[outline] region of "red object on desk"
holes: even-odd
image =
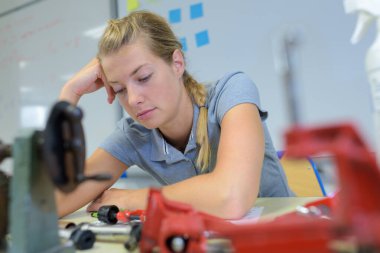
[[[299,156],[306,156],[319,152],[329,152],[333,154],[336,160],[340,189],[337,194],[308,204],[296,211],[279,217],[272,221],[237,225],[207,214],[198,212],[188,205],[164,199],[159,190],[152,189],[150,193],[145,222],[139,247],[141,252],[151,252],[155,248],[159,248],[160,252],[205,252],[215,247],[208,243],[213,238],[222,238],[227,239],[229,243],[224,243],[220,246],[230,248],[236,252],[316,252],[320,253],[337,251],[352,246],[372,252],[380,250],[380,170],[376,163],[375,156],[371,153],[353,127],[348,124],[312,129],[294,128],[286,135],[288,155]]]
[[[92,216],[98,218],[98,221],[99,220],[108,224],[115,224],[120,221],[121,222],[126,223],[131,221],[133,221],[131,220],[144,222],[145,220],[145,210],[124,210],[120,211],[118,207],[115,205],[104,205],[106,206],[101,206],[98,210],[98,211],[93,213]]]
[[[138,220],[142,222],[146,221],[145,220],[145,210],[142,210],[138,209],[140,210],[135,210],[131,211],[129,210],[119,211],[116,215],[116,217],[118,221],[126,223],[132,220]]]

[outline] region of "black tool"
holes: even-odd
[[[140,242],[142,230],[143,224],[141,223],[134,223],[136,224],[132,224],[132,227],[128,240],[124,243],[124,247],[129,251],[133,251],[138,247],[138,243]]]
[[[75,228],[70,227],[72,228],[60,229],[59,232],[59,236],[68,240],[72,241],[76,249],[81,250],[89,249],[92,248],[96,240],[96,237],[94,233],[90,230],[83,230],[79,227]]]
[[[96,217],[97,215],[98,220],[104,222],[108,224],[116,224],[118,220],[117,217],[117,213],[119,212],[119,208],[117,206],[113,205],[109,205],[105,206],[102,206],[99,208]],[[96,214],[92,215],[94,217],[95,215]]]
[[[0,170],[0,225],[0,251],[5,250],[6,246],[5,237],[8,231],[8,209],[9,183],[10,179],[9,178],[5,173]],[[3,160],[4,160],[12,155],[12,150],[11,145],[8,145],[4,144],[0,139],[0,164],[1,164]]]
[[[118,222],[122,223],[137,222],[144,222],[146,218],[145,211],[140,209],[134,210],[126,210],[120,211],[118,207],[114,205],[104,205],[106,206],[101,206],[97,212],[95,212],[91,213],[91,216],[105,223],[110,224],[115,224]]]
[[[6,244],[5,237],[8,231],[8,205],[9,179],[7,175],[0,170],[0,222],[0,253],[1,251],[6,249]]]
[[[55,186],[57,186],[62,192],[71,192],[82,182],[89,179],[98,181],[103,180],[108,180],[112,177],[107,174],[103,174],[91,176],[84,176],[85,152],[85,140],[81,120],[83,118],[83,114],[80,108],[76,107],[65,101],[62,101],[55,104],[47,122],[46,128],[43,134],[43,151],[44,159],[48,173]]]
[[[61,100],[53,106],[44,130],[26,129],[20,129],[18,136],[14,140],[11,150],[8,145],[0,155],[0,160],[12,155],[14,168],[10,190],[10,213],[9,231],[12,242],[9,246],[11,252],[51,252],[55,249],[62,247],[58,233],[54,192],[56,188],[66,193],[73,191],[83,180],[108,180],[112,176],[103,174],[91,176],[84,176],[85,152],[85,145],[83,129],[81,123],[83,115],[81,109]],[[72,244],[66,252],[73,252]],[[73,243],[68,240],[68,245]],[[34,224],[32,227],[30,220]]]
[[[5,159],[9,157],[11,157],[12,153],[12,149],[11,145],[3,144],[3,143],[0,139],[0,163]]]
[[[64,225],[60,222],[61,227],[68,229],[73,229],[88,230],[93,232],[96,236],[96,241],[101,242],[105,242],[124,243],[129,237],[131,233],[132,226],[128,224],[116,225],[111,225],[103,223],[95,223],[97,224],[89,223],[85,223],[87,222],[77,224],[70,222]]]

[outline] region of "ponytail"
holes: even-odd
[[[200,148],[197,159],[196,164],[201,170],[203,172],[208,168],[211,154],[209,141],[208,136],[208,131],[207,127],[208,123],[208,111],[204,104],[206,104],[207,92],[205,87],[194,80],[192,76],[185,71],[183,75],[184,83],[186,88],[188,92],[192,97],[194,101],[200,108],[198,121],[197,128],[196,141]]]

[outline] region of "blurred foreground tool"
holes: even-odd
[[[120,211],[118,207],[114,205],[107,205],[105,206],[101,206],[97,212],[93,212],[92,211],[91,216],[107,224],[116,224],[118,221],[124,223],[131,222],[129,221],[144,222],[145,220],[145,210],[132,210],[134,211],[126,210]]]
[[[77,231],[75,230],[87,231],[91,231],[96,237],[96,242],[101,242],[124,243],[129,240],[133,225],[127,224],[121,224],[111,225],[103,223],[87,223],[87,222],[76,224],[71,222],[67,223],[60,221],[59,222],[61,229],[67,229]]]
[[[90,230],[83,230],[79,228],[67,228],[65,229],[59,229],[59,236],[70,242],[74,245],[76,249],[80,250],[84,250],[92,248],[95,242],[96,238],[95,234]]]
[[[377,165],[374,154],[369,150],[352,125],[345,124],[309,129],[295,126],[286,135],[287,145],[286,149],[289,156],[300,157],[310,156],[314,153],[329,152],[334,156],[337,166],[337,171],[340,183],[339,190],[336,194],[300,207],[294,212],[283,215],[272,221],[237,225],[207,214],[198,212],[186,204],[165,200],[159,189],[151,189],[149,196],[146,221],[143,226],[139,243],[140,252],[240,252],[271,252],[275,253],[288,252],[296,253],[311,252],[325,253],[330,252],[380,252],[380,170]]]
[[[6,243],[5,239],[8,229],[8,197],[9,179],[7,175],[0,170],[0,252],[4,251],[6,248]]]
[[[71,192],[81,183],[86,180],[108,180],[110,175],[96,175],[89,177],[84,176],[85,146],[84,134],[81,122],[83,115],[81,109],[61,100],[53,106],[44,130],[21,129],[10,149],[0,152],[1,159],[12,154],[13,162],[13,174],[10,184],[9,210],[10,220],[8,224],[10,236],[8,247],[10,253],[59,252],[74,252],[74,247],[71,243],[61,245],[59,236],[54,195],[54,190],[58,188],[62,192]]]

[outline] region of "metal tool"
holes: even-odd
[[[8,198],[9,180],[8,176],[0,170],[0,252],[5,251],[6,247],[6,243],[5,239],[8,229]],[[0,145],[1,147],[1,142]]]
[[[146,218],[141,234],[141,238],[139,244],[140,252],[244,252],[291,252],[295,253],[308,252],[326,253],[331,252],[357,252],[380,252],[380,170],[376,162],[375,155],[371,152],[352,125],[347,124],[310,129],[295,127],[286,134],[287,145],[286,149],[289,156],[302,157],[321,152],[328,152],[333,154],[338,168],[338,175],[340,180],[339,191],[334,195],[312,202],[297,210],[279,217],[272,221],[265,221],[253,224],[233,224],[217,217],[196,211],[189,205],[168,200],[164,198],[159,189],[151,189],[149,196]],[[208,242],[215,241],[214,247]]]
[[[70,222],[64,225],[61,220],[59,223],[62,228],[62,226],[66,229],[72,229],[84,231],[90,231],[96,235],[96,241],[109,242],[116,243],[114,242],[120,243],[124,243],[129,239],[132,229],[133,225],[129,224],[121,224],[111,225],[99,222],[95,223],[86,223],[88,222],[77,224]]]
[[[296,55],[298,47],[301,43],[301,34],[296,28],[292,27],[287,27],[281,34],[280,38],[274,42],[276,42],[275,46],[276,50],[274,57],[276,70],[278,73],[284,86],[285,96],[286,100],[286,104],[289,117],[289,124],[296,124],[300,123],[299,98],[299,88],[297,84],[296,75],[296,67],[297,59]]]
[[[92,217],[96,218],[100,221],[104,222],[108,224],[115,224],[119,221],[123,223],[126,223],[132,221],[136,221],[144,222],[145,220],[145,210],[126,210],[120,211],[118,207],[114,205],[108,205],[104,206],[101,206],[98,210],[97,212],[92,212],[91,215]]]
[[[126,242],[125,240],[124,247],[129,251],[133,251],[138,248],[138,243],[139,243],[141,239],[141,235],[143,224],[141,223],[137,224],[136,222],[136,224],[132,224],[132,225],[128,240]]]
[[[79,228],[69,228],[65,229],[59,229],[59,236],[64,239],[69,240],[72,242],[76,249],[80,250],[84,250],[92,248],[95,242],[96,238],[95,234],[90,230],[83,230]]]
[[[0,170],[0,226],[0,252],[5,251],[6,247],[6,242],[5,238],[8,231],[8,207],[9,199],[8,201],[9,191],[9,184],[10,179],[9,178],[4,172]],[[5,145],[0,139],[0,164],[7,158],[11,157],[12,153],[12,149],[10,145]]]
[[[109,175],[97,175],[89,178],[84,175],[85,143],[81,120],[83,116],[82,111],[77,107],[62,101],[54,105],[49,116],[45,130],[21,129],[12,146],[4,154],[11,154],[14,162],[13,176],[11,180],[10,199],[10,221],[9,225],[11,237],[9,252],[15,253],[38,252],[74,252],[73,248],[60,246],[54,195],[55,186],[63,192],[69,192],[73,190],[82,182],[89,179],[98,180],[110,179]]]

